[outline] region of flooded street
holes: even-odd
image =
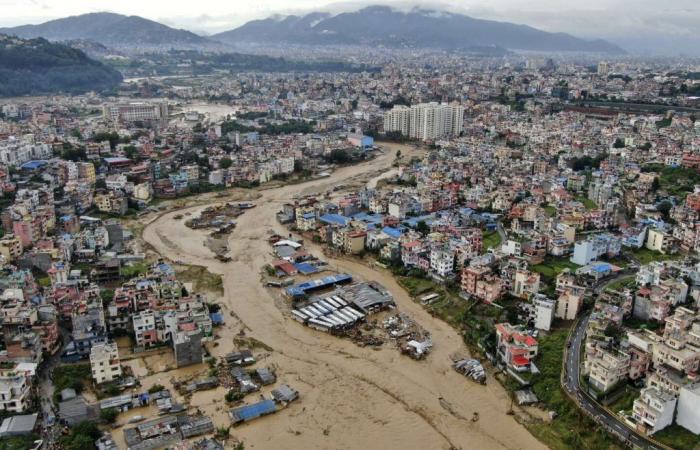
[[[390,290],[400,311],[406,312],[431,333],[435,348],[426,360],[416,361],[401,355],[388,344],[379,349],[361,348],[349,341],[309,329],[292,320],[280,305],[285,305],[280,292],[266,289],[260,281],[262,268],[273,259],[267,238],[271,232],[286,234],[286,229],[275,220],[275,212],[295,196],[320,193],[339,185],[362,182],[372,184],[396,172],[392,167],[396,150],[400,149],[405,158],[419,153],[413,146],[384,144],[385,153],[371,161],[338,169],[329,178],[259,191],[262,196],[254,202],[258,205],[237,219],[238,225],[229,238],[231,262],[221,264],[203,244],[205,233],[195,232],[173,217],[184,212],[199,213],[203,205],[162,215],[144,228],[143,238],[163,256],[189,264],[201,265],[223,276],[224,295],[220,300],[227,324],[217,329],[218,345],[209,348],[216,357],[235,350],[233,339],[242,331],[272,348],[272,352],[254,350],[263,356],[257,366],[274,366],[280,383],[288,383],[299,391],[301,400],[279,413],[232,430],[232,435],[244,441],[246,448],[271,449],[541,449],[545,448],[507,413],[511,401],[501,386],[493,379],[485,387],[468,381],[450,367],[450,355],[467,353],[460,335],[446,323],[431,316],[410,298],[388,272],[378,271],[354,260],[326,258],[331,269],[350,273],[358,280],[375,280]],[[229,424],[223,388],[194,394],[190,403],[213,418],[217,426]],[[150,383],[168,384],[171,377],[185,377],[180,370],[151,375],[148,368],[133,367],[139,374],[146,390]],[[306,243],[308,250],[322,257],[320,245]],[[481,420],[472,423],[473,412],[478,412]]]

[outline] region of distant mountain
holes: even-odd
[[[99,91],[113,88],[123,80],[120,73],[88,57],[81,51],[62,44],[52,43],[42,38],[27,40],[0,34],[0,97],[40,94],[50,94],[60,92],[80,93],[94,90]]]
[[[185,30],[175,29],[159,23],[136,16],[127,16],[118,14],[102,12],[69,17],[50,21],[37,25],[27,25],[0,29],[0,33],[18,36],[24,38],[34,38],[41,37],[53,41],[88,40],[112,47],[129,47],[150,48],[157,47],[192,48],[212,43],[207,39]]]
[[[408,12],[401,12],[386,6],[370,6],[357,11],[332,16],[324,13],[314,13],[304,16],[273,17],[268,19],[251,21],[236,29],[214,35],[212,39],[231,44],[246,42],[254,43],[324,45],[336,44],[423,48],[460,49],[496,47],[517,50],[625,53],[620,47],[603,40],[585,40],[563,33],[549,33],[524,25],[478,19],[459,14],[416,8]]]

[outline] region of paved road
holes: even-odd
[[[606,410],[581,389],[580,382],[580,350],[585,337],[585,333],[589,318],[588,312],[577,324],[571,336],[570,347],[567,356],[564,381],[565,389],[577,399],[578,406],[596,418],[596,421],[625,441],[625,443],[636,448],[652,450],[663,450],[664,448],[656,445],[647,440],[646,437],[629,428],[618,418]]]

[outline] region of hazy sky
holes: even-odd
[[[342,2],[326,0],[204,0],[182,2],[170,0],[65,0],[0,0],[0,26],[11,26],[29,23],[39,23],[51,19],[90,12],[107,11],[140,16],[201,33],[211,33],[232,28],[252,19],[264,18],[273,14],[305,13],[315,9],[334,12],[350,10],[370,4],[387,4],[402,8],[408,8],[417,4],[467,14],[475,17],[523,23],[548,31],[563,31],[582,37],[608,39],[634,50],[661,48],[679,51],[699,50],[700,46],[700,0],[590,0],[582,1],[560,0],[441,0],[434,2],[421,2],[401,0]]]

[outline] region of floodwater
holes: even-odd
[[[392,345],[384,345],[381,349],[361,348],[351,342],[303,327],[285,314],[284,301],[278,291],[268,290],[260,283],[262,267],[273,259],[267,237],[270,232],[286,234],[286,229],[275,221],[275,211],[295,196],[326,191],[340,184],[377,182],[391,167],[397,148],[408,158],[419,151],[409,145],[385,145],[386,153],[369,162],[339,169],[326,179],[260,191],[257,207],[238,218],[238,225],[228,240],[232,262],[220,263],[202,243],[202,236],[184,226],[184,221],[172,220],[181,211],[168,213],[155,219],[144,228],[143,238],[166,258],[205,266],[212,272],[222,274],[225,293],[220,300],[227,323],[218,329],[218,345],[209,347],[213,355],[221,356],[235,349],[232,339],[241,331],[271,347],[273,351],[257,364],[276,367],[279,383],[286,383],[300,391],[300,400],[285,410],[234,429],[232,435],[244,441],[246,448],[271,449],[546,449],[507,412],[511,401],[502,387],[494,379],[486,386],[476,385],[451,369],[450,355],[467,355],[467,350],[459,334],[444,322],[431,316],[411,299],[388,272],[374,270],[361,262],[325,258],[333,270],[346,271],[357,279],[377,281],[390,290],[400,310],[409,314],[432,335],[434,350],[424,361],[415,361],[399,354]],[[228,425],[227,408],[222,400],[224,390],[220,389],[194,394],[189,403],[210,415],[217,425]],[[147,383],[170,374],[155,374],[143,380]],[[321,248],[307,242],[309,250],[320,256]],[[480,421],[472,422],[473,412],[479,412]],[[201,206],[191,208],[193,215]]]

